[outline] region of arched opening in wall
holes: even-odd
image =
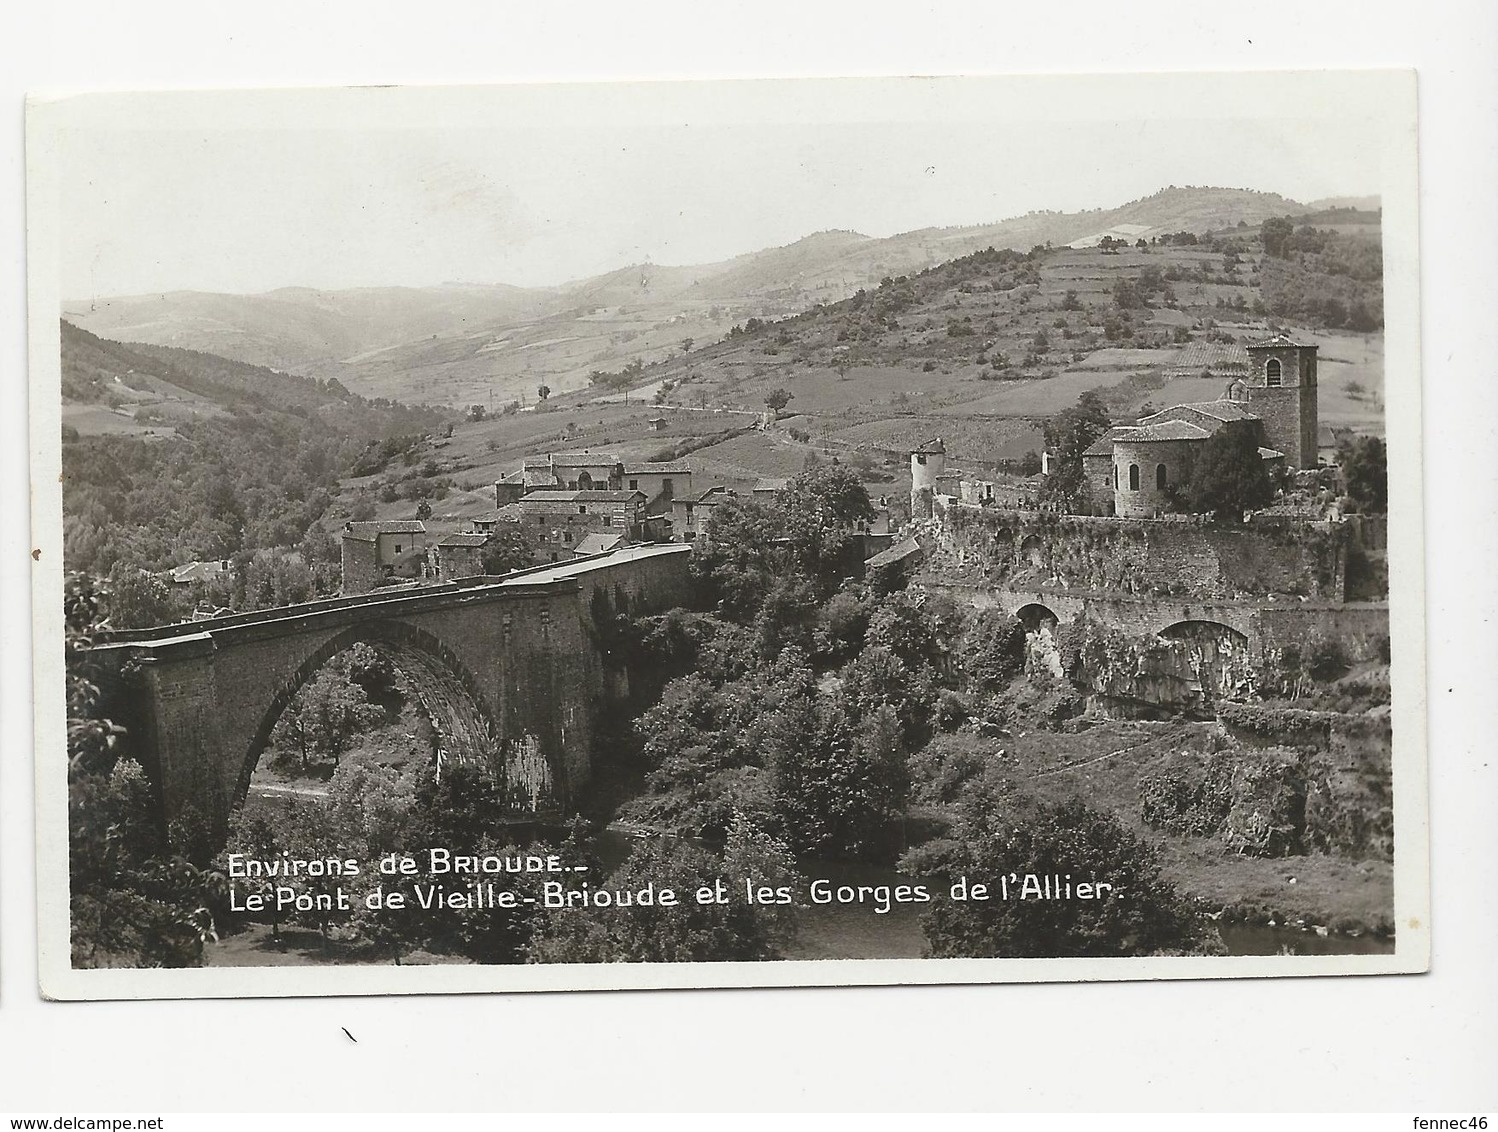
[[[592,490],[595,486],[594,481],[589,472],[585,470],[579,474],[577,484],[578,490]]]
[[[413,789],[417,777],[429,766],[439,775],[458,766],[481,768],[492,775],[516,809],[537,809],[552,796],[552,779],[546,768],[529,765],[519,774],[501,754],[501,733],[488,714],[471,674],[438,639],[404,622],[375,622],[350,628],[313,651],[274,693],[241,761],[235,804],[280,800],[315,803],[330,798],[329,782],[342,765],[356,765],[398,791]]]
[[[1138,491],[1140,486],[1140,471],[1137,464],[1130,464],[1128,474],[1130,491]]]
[[[1056,639],[1057,616],[1053,610],[1041,603],[1028,603],[1016,611],[1016,617],[1025,628],[1025,653],[1024,666],[1026,672],[1044,672],[1056,677],[1063,675],[1062,657]]]
[[[1165,664],[1182,684],[1192,702],[1181,706],[1209,709],[1219,700],[1237,696],[1251,686],[1253,679],[1249,642],[1246,635],[1232,626],[1206,619],[1190,619],[1170,624],[1157,635],[1170,647],[1170,657],[1156,659],[1156,664]]]
[[[1266,384],[1271,387],[1278,387],[1282,385],[1282,365],[1280,361],[1272,358],[1267,361],[1266,368]]]
[[[1168,477],[1166,465],[1162,463],[1157,465],[1155,476],[1155,485],[1157,490],[1165,490],[1168,485]]]
[[[1054,628],[1059,620],[1055,612],[1048,607],[1040,603],[1028,603],[1017,610],[1015,615],[1028,631],[1035,632],[1043,627]]]
[[[1045,567],[1045,556],[1043,542],[1038,536],[1032,535],[1025,538],[1020,545],[1019,556],[1021,566],[1029,566],[1042,571]]]

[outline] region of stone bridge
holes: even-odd
[[[606,675],[591,621],[599,594],[635,610],[661,609],[682,601],[689,546],[643,546],[492,579],[478,579],[340,598],[147,630],[118,633],[94,651],[107,665],[138,669],[122,721],[129,727],[132,750],[152,775],[168,820],[194,813],[221,839],[231,811],[241,803],[272,729],[298,690],[337,654],[362,641],[383,653],[407,676],[438,737],[440,760],[490,765],[515,809],[538,813],[565,812],[591,775],[593,713],[605,693]]]
[[[1388,607],[1386,602],[1350,603],[1303,601],[1291,596],[1240,600],[1142,595],[1058,588],[1004,589],[925,580],[922,585],[930,591],[944,592],[974,607],[1001,607],[1034,629],[1048,620],[1065,625],[1085,618],[1133,636],[1219,635],[1232,637],[1256,657],[1268,650],[1305,642],[1317,635],[1337,639],[1353,659],[1373,659],[1388,642]]]

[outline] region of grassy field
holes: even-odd
[[[697,332],[693,350],[647,364],[629,398],[590,387],[556,392],[540,409],[533,389],[518,389],[532,407],[502,415],[507,393],[498,386],[474,398],[493,410],[481,421],[463,421],[431,453],[456,490],[433,504],[436,522],[459,522],[492,506],[491,484],[531,454],[599,448],[633,460],[687,452],[696,484],[746,486],[761,476],[793,476],[811,456],[846,458],[862,449],[881,463],[939,435],[956,461],[974,469],[1042,448],[1041,423],[1092,390],[1101,393],[1116,421],[1130,421],[1143,410],[1221,397],[1231,374],[1172,377],[1170,372],[1242,357],[1242,342],[1268,333],[1268,323],[1233,309],[1258,299],[1256,254],[1243,254],[1240,264],[1205,248],[1171,246],[1106,255],[1095,249],[1057,249],[1030,266],[1010,260],[943,267],[903,284],[910,295],[883,313],[876,309],[885,288],[859,299],[822,306],[759,331],[727,337]],[[1320,420],[1375,434],[1383,431],[1383,336],[1290,328],[1289,332],[1320,345]],[[558,323],[520,327],[489,355],[574,349],[589,333],[620,330],[609,308],[600,308],[583,335]],[[1167,277],[1173,297],[1157,292],[1150,307],[1128,310],[1127,337],[1119,337],[1115,289],[1120,279],[1137,279],[1149,267]],[[771,391],[784,388],[793,398],[772,434],[703,439],[754,423]],[[379,503],[376,517],[410,517],[411,502]],[[343,494],[347,509],[366,485],[351,482]],[[94,427],[130,428],[116,420],[89,420]]]

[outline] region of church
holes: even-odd
[[[1241,422],[1256,431],[1260,455],[1266,462],[1302,469],[1316,466],[1318,437],[1317,402],[1317,347],[1281,334],[1247,346],[1250,362],[1248,379],[1233,380],[1220,400],[1176,405],[1140,419],[1135,425],[1112,427],[1083,454],[1083,477],[1094,506],[1125,518],[1150,518],[1175,509],[1172,500],[1189,479],[1196,455],[1205,441],[1229,423]]]

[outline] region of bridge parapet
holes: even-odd
[[[93,651],[106,662],[135,662],[141,676],[129,726],[133,745],[157,782],[168,819],[196,811],[220,839],[277,721],[298,690],[334,656],[361,641],[387,653],[409,677],[449,759],[487,759],[519,810],[548,810],[568,808],[592,772],[593,715],[607,690],[589,621],[589,598],[601,589],[628,595],[637,608],[651,608],[685,593],[688,547],[660,547],[530,571],[522,575],[385,591],[119,634]]]

